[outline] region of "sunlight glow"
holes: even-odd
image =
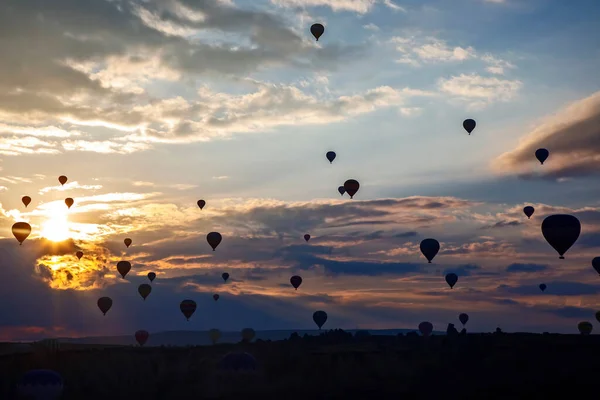
[[[66,240],[70,238],[71,234],[68,221],[67,216],[63,214],[57,214],[59,215],[54,215],[48,220],[42,224],[41,236],[49,240],[56,242],[60,242]]]

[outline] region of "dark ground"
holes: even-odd
[[[31,354],[4,355],[0,357],[0,399],[17,399],[14,388],[22,374],[31,369],[46,368],[58,371],[66,382],[63,399],[82,400],[132,399],[139,400],[165,399],[172,400],[203,399],[366,399],[567,399],[597,394],[596,378],[600,370],[600,335],[475,334],[455,337],[437,336],[426,338],[418,336],[353,336],[342,331],[331,331],[319,337],[294,337],[284,341],[229,344],[180,348],[99,347],[66,345],[56,352],[41,351]],[[232,371],[221,368],[218,363],[222,356],[233,351],[246,351],[257,359],[257,369],[253,371]]]

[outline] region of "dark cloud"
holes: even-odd
[[[544,291],[544,295],[574,296],[591,295],[600,293],[600,285],[595,285],[578,282],[562,281],[553,281],[549,282],[545,282],[548,288]],[[504,285],[498,285],[497,290],[503,292],[524,295],[539,295],[541,292],[538,284],[528,285],[523,285],[511,286],[502,284]]]
[[[536,272],[543,271],[548,269],[548,265],[538,264],[527,264],[513,263],[506,268],[506,272]]]
[[[393,236],[393,237],[398,238],[410,238],[418,236],[418,232],[414,231],[409,231],[405,232],[401,232],[394,235]]]
[[[553,314],[554,315],[565,318],[576,318],[580,319],[589,320],[593,319],[595,314],[596,310],[582,307],[566,306],[562,307],[535,307],[540,309],[540,311]]]
[[[485,226],[480,229],[491,229],[498,228],[511,227],[518,226],[522,225],[522,222],[515,220],[510,220],[506,221],[499,221],[491,225]]]
[[[453,266],[455,267],[448,268],[443,270],[443,274],[453,273],[458,274],[459,280],[461,276],[470,276],[477,271],[481,271],[481,267],[477,265],[471,264],[464,264],[466,265]]]

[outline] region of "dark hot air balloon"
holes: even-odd
[[[330,165],[333,162],[336,157],[336,153],[332,151],[328,151],[326,154],[326,158],[330,161]]]
[[[216,301],[220,298],[219,294],[213,294],[213,298],[215,302]]]
[[[346,191],[344,187],[345,186],[339,186],[338,189],[338,191],[342,197],[344,195]]]
[[[301,285],[302,281],[302,278],[299,276],[295,275],[290,278],[290,282],[295,289],[297,290],[297,288]]]
[[[579,220],[575,217],[571,215],[561,214],[547,216],[543,222],[541,227],[543,235],[546,240],[558,253],[560,259],[564,259],[564,255],[568,250],[577,240],[581,232],[581,225]]]
[[[547,285],[542,283],[542,284],[539,285],[540,290],[543,292],[544,292],[547,287]]]
[[[102,297],[98,299],[97,304],[98,307],[105,316],[112,306],[113,302],[111,298],[109,297]]]
[[[51,370],[30,370],[23,376],[17,385],[17,393],[19,398],[23,398],[39,400],[53,400],[58,399],[61,397],[63,390],[63,380],[59,373]]]
[[[131,265],[130,262],[126,261],[119,261],[117,264],[117,270],[121,275],[123,279],[131,269]]]
[[[423,240],[420,244],[420,249],[422,253],[427,259],[429,263],[430,263],[440,250],[440,246],[439,242],[435,239],[431,238],[428,238]]]
[[[83,252],[81,251],[77,251],[76,253],[76,257],[77,256],[79,260],[83,257]]]
[[[530,206],[525,206],[523,210],[524,214],[530,219],[530,218],[534,213],[534,207]]]
[[[316,23],[311,26],[310,31],[315,38],[317,42],[319,39],[323,34],[325,29],[323,25],[319,23]]]
[[[320,310],[313,313],[313,320],[316,324],[320,330],[327,320],[328,317],[326,312],[321,310]]]
[[[197,306],[194,300],[183,300],[180,304],[180,310],[189,322],[189,318],[193,315],[195,311]]]
[[[468,322],[469,318],[468,314],[464,313],[461,313],[459,316],[459,320],[463,326]]]
[[[248,342],[252,341],[256,334],[253,328],[245,328],[243,330],[242,328],[241,334],[243,341]]]
[[[600,322],[600,311],[599,311],[595,313],[596,320],[599,322]]]
[[[132,244],[132,239],[128,238],[124,239],[124,244],[125,244],[127,248]]]
[[[152,287],[148,284],[140,284],[138,288],[138,292],[142,297],[144,300],[148,297],[152,290]]]
[[[68,178],[65,176],[59,176],[58,181],[59,179],[60,184],[63,185],[67,182]]]
[[[422,335],[426,337],[430,336],[433,330],[433,326],[430,322],[424,321],[419,324],[418,328]]]
[[[26,208],[31,202],[31,198],[28,196],[23,196],[22,198],[22,202],[25,206]]]
[[[73,204],[74,204],[74,200],[71,198],[66,198],[65,201],[65,203],[69,209],[70,209]]]
[[[210,232],[207,236],[207,241],[214,251],[215,251],[217,247],[220,243],[222,241],[222,237],[220,233],[216,232]]]
[[[230,274],[226,272],[221,275],[224,281],[226,282],[228,279],[230,275],[228,275]]]
[[[452,289],[455,284],[456,284],[458,280],[458,276],[454,273],[448,273],[445,277],[445,279],[448,284],[451,288]]]
[[[474,129],[475,129],[476,125],[476,121],[472,119],[466,119],[467,120],[464,120],[463,125],[464,129],[468,132],[469,136]]]
[[[304,237],[305,241],[308,242],[310,240],[311,236],[309,234],[305,234]]]
[[[202,210],[206,204],[205,200],[198,200],[197,203],[198,207]]]
[[[542,165],[546,161],[549,156],[549,152],[547,149],[541,148],[537,150],[536,149],[535,155]]]
[[[595,257],[592,261],[592,265],[595,270],[600,274],[600,257]]]
[[[152,281],[153,283],[153,281],[156,277],[156,273],[152,272],[149,272],[147,275],[147,276],[151,283]]]
[[[593,326],[590,322],[584,321],[585,322],[581,322],[578,324],[578,328],[579,332],[583,335],[588,335],[592,332],[593,328]]]
[[[143,330],[138,330],[135,334],[135,338],[137,342],[140,346],[143,346],[147,341],[149,337],[149,333],[147,331]]]
[[[211,329],[209,332],[209,336],[213,344],[216,344],[220,337],[221,337],[221,333],[220,330],[216,329]]]
[[[351,199],[352,199],[354,195],[358,192],[360,186],[359,182],[353,179],[349,179],[351,180],[347,180],[344,184],[344,187],[345,191],[349,194]]]
[[[18,241],[22,246],[23,241],[30,235],[31,231],[31,227],[28,223],[24,222],[18,222],[12,225],[12,232],[14,236]]]

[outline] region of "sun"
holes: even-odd
[[[66,215],[57,214],[59,215],[54,215],[48,220],[42,224],[41,236],[49,240],[56,242],[61,242],[70,238],[71,234],[67,217]]]

